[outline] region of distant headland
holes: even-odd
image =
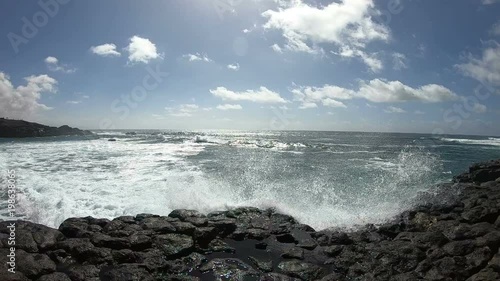
[[[16,138],[39,137],[64,136],[77,135],[93,135],[90,131],[85,130],[81,130],[77,128],[73,128],[65,125],[58,127],[52,127],[22,120],[17,120],[2,118],[0,118],[0,138]]]

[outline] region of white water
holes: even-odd
[[[419,190],[414,188],[415,183],[427,183],[437,164],[437,159],[423,152],[403,150],[396,159],[385,160],[362,150],[353,151],[356,155],[365,153],[367,157],[351,164],[353,169],[363,169],[376,172],[369,178],[355,178],[356,183],[342,182],[342,174],[336,175],[337,169],[325,166],[314,167],[317,174],[312,175],[306,174],[279,181],[264,177],[271,167],[276,167],[278,160],[270,156],[257,159],[258,166],[247,166],[250,170],[240,175],[227,175],[238,178],[239,186],[232,181],[215,177],[185,158],[198,155],[214,143],[197,139],[178,143],[158,142],[152,143],[132,141],[133,137],[110,143],[105,139],[79,141],[17,142],[1,144],[0,167],[3,171],[14,169],[18,177],[18,214],[21,218],[56,227],[66,218],[88,216],[111,218],[123,215],[134,215],[140,213],[150,213],[165,215],[178,208],[195,209],[206,212],[231,208],[239,206],[274,207],[317,229],[332,227],[351,227],[362,224],[382,222],[408,208],[408,199],[417,194]],[[244,147],[279,149],[287,150],[296,147],[306,147],[302,144],[274,142],[270,146],[259,146],[257,141],[232,141],[223,145],[229,147],[240,144]],[[198,163],[224,160],[204,158]],[[289,157],[302,157],[292,153]],[[251,184],[251,190],[246,189],[247,184]]]
[[[479,139],[468,139],[448,138],[442,138],[441,140],[449,142],[452,142],[466,144],[479,145],[483,145],[500,146],[500,138],[496,138],[490,137],[491,138],[481,140]]]

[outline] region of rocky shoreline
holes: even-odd
[[[166,217],[148,214],[119,217],[112,220],[91,218],[70,218],[63,222],[58,230],[25,221],[15,221],[15,274],[9,272],[8,256],[10,252],[9,238],[11,221],[0,222],[0,253],[3,268],[0,272],[0,280],[61,280],[308,280],[486,280],[500,280],[500,160],[473,165],[468,172],[456,177],[453,183],[442,185],[435,196],[427,195],[426,204],[402,214],[389,223],[381,225],[367,225],[356,231],[324,230],[318,231],[298,222],[292,217],[269,210],[261,210],[251,207],[211,213],[206,215],[190,210],[175,210]],[[440,197],[448,194],[448,200],[442,201]]]
[[[16,120],[10,119],[0,118],[0,138],[17,138],[40,137],[67,136],[76,136],[93,135],[91,131],[82,130],[65,125],[58,127],[52,127],[39,124],[22,120]]]

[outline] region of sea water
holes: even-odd
[[[177,208],[195,209],[205,213],[242,206],[269,208],[288,214],[318,230],[331,227],[348,228],[369,223],[381,223],[419,203],[419,195],[440,183],[450,181],[452,176],[464,171],[474,162],[500,158],[500,139],[495,137],[439,136],[412,134],[339,132],[281,131],[258,132],[245,131],[147,131],[95,131],[96,137],[60,137],[17,139],[0,139],[0,167],[2,174],[0,181],[0,219],[8,219],[6,170],[14,170],[17,178],[17,192],[16,217],[55,227],[68,217],[94,216],[106,218],[143,213],[165,215]]]

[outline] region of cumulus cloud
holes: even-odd
[[[217,87],[216,89],[210,90],[211,94],[224,100],[237,101],[249,101],[257,103],[286,103],[287,101],[280,96],[279,93],[270,90],[265,87],[261,86],[258,90],[248,90],[240,92],[231,91],[224,87]]]
[[[0,71],[0,110],[2,117],[17,118],[26,118],[41,110],[49,110],[52,108],[40,103],[41,95],[43,93],[56,93],[57,91],[56,87],[57,81],[47,75],[42,75],[25,77],[26,85],[20,86],[16,88],[12,84],[8,75]]]
[[[407,112],[403,109],[398,107],[391,106],[387,107],[384,111],[384,112],[389,113],[403,113]]]
[[[326,85],[322,87],[298,87],[291,90],[291,91],[294,96],[294,100],[301,102],[302,105],[298,108],[303,109],[313,108],[317,107],[317,103],[321,103],[325,106],[336,107],[347,107],[343,103],[337,100],[345,100],[352,99],[355,93],[353,90],[351,90],[335,86],[330,85]]]
[[[216,108],[220,110],[226,111],[227,110],[241,110],[242,108],[242,106],[238,104],[232,105],[234,104],[225,104],[221,105],[218,105]]]
[[[316,108],[318,107],[316,103],[312,102],[303,102],[299,107],[299,109],[307,109]]]
[[[237,64],[231,64],[227,65],[227,68],[231,70],[237,71],[241,68],[240,67],[239,63],[235,63]]]
[[[500,86],[500,44],[496,43],[495,42],[496,46],[488,48],[484,50],[481,58],[477,58],[469,54],[468,62],[462,64],[458,64],[454,66],[465,75],[477,80],[481,82],[493,85]]]
[[[413,88],[404,84],[399,81],[387,81],[378,79],[374,79],[367,83],[362,83],[361,87],[356,94],[358,96],[366,99],[370,101],[380,103],[412,101],[419,101],[432,103],[455,100],[459,97],[455,93],[442,85],[432,84],[425,85],[418,88]]]
[[[339,47],[340,53],[346,48],[353,50],[351,57],[358,57],[372,69],[380,68],[379,63],[373,54],[369,54],[365,51],[366,45],[373,41],[389,41],[390,33],[387,27],[376,22],[373,17],[381,15],[380,11],[376,10],[372,0],[350,0],[336,1],[324,6],[315,6],[307,4],[300,0],[292,1],[279,1],[280,7],[276,10],[268,10],[261,15],[267,19],[263,27],[267,29],[280,30],[286,41],[284,49],[315,54],[324,53],[321,44],[332,44]],[[276,45],[275,51],[282,50],[280,46]]]
[[[157,49],[155,44],[148,39],[137,36],[133,36],[130,40],[129,45],[125,49],[129,54],[128,58],[129,62],[133,63],[137,63],[141,62],[146,64],[155,59],[162,58],[162,55],[158,53]]]
[[[96,46],[92,46],[90,49],[91,52],[97,55],[105,57],[121,56],[121,53],[116,50],[116,45],[111,43],[107,43],[105,44],[104,44]]]
[[[407,68],[407,59],[405,55],[400,53],[394,53],[392,54],[393,62],[393,69],[396,70],[401,70]]]
[[[361,82],[358,90],[348,89],[332,85],[325,85],[321,87],[297,87],[291,90],[295,100],[302,104],[301,108],[311,108],[316,107],[319,102],[324,106],[337,107],[346,107],[346,105],[339,100],[348,100],[356,98],[362,98],[375,103],[390,103],[412,101],[417,101],[433,103],[455,100],[459,97],[446,87],[440,85],[432,84],[425,85],[418,88],[413,88],[398,81],[387,81],[378,79],[374,79],[368,82]]]
[[[54,57],[50,56],[46,58],[45,61],[48,64],[56,64],[58,63],[58,59]]]
[[[49,70],[53,71],[57,71],[67,73],[73,73],[77,70],[75,68],[71,68],[66,65],[62,64],[60,64],[58,59],[56,57],[50,56],[44,60]]]
[[[187,59],[191,62],[200,61],[208,62],[212,62],[214,60],[212,60],[205,54],[195,53],[197,54],[187,54],[182,56]]]

